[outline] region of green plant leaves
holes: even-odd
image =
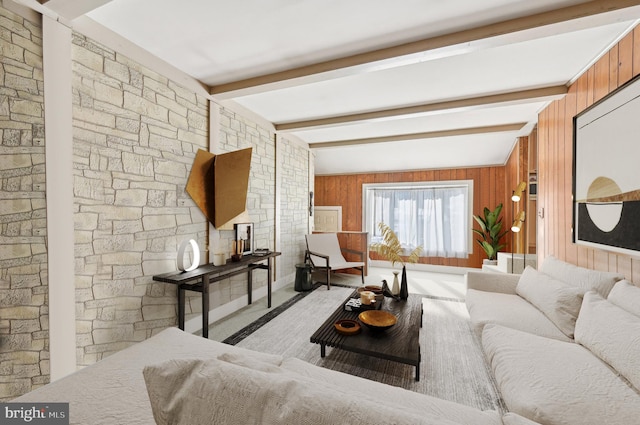
[[[486,206],[483,210],[483,217],[476,215],[473,216],[475,220],[480,226],[480,230],[476,229],[472,229],[475,233],[481,236],[481,238],[476,239],[487,255],[488,259],[493,260],[497,255],[498,251],[506,245],[500,243],[500,240],[509,232],[505,231],[502,231],[502,219],[500,216],[504,205],[500,202],[493,211],[489,210]]]

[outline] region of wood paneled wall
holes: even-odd
[[[536,170],[537,158],[537,129],[534,129],[529,136],[518,138],[515,146],[506,164],[506,186],[509,191],[508,196],[517,187],[519,183],[524,181],[527,185],[524,196],[519,203],[513,204],[513,211],[509,207],[505,217],[509,217],[507,224],[513,223],[514,217],[519,211],[524,210],[526,214],[524,226],[521,232],[514,235],[514,252],[519,253],[525,253],[525,244],[528,248],[527,253],[536,253],[536,218],[537,212],[535,199],[532,200],[529,194],[529,173]],[[510,206],[513,202],[508,199],[506,205]]]
[[[362,185],[372,183],[435,181],[460,180],[474,180],[473,208],[474,214],[480,214],[485,206],[492,209],[501,202],[505,205],[503,218],[505,226],[510,225],[511,212],[506,201],[510,202],[511,188],[506,188],[506,167],[495,167],[455,169],[445,170],[430,170],[388,173],[325,176],[315,176],[315,204],[327,206],[342,206],[343,230],[348,231],[362,231]],[[421,262],[429,264],[468,267],[481,267],[485,254],[475,242],[472,255],[467,259],[437,258],[424,258]],[[503,250],[510,251],[510,238],[506,236],[504,241],[508,246]]]
[[[538,128],[538,210],[544,209],[544,218],[538,218],[538,262],[543,261],[544,257],[551,255],[577,265],[594,269],[619,272],[638,285],[640,284],[640,257],[634,257],[586,247],[572,243],[572,201],[573,117],[640,73],[640,28],[636,27],[571,85],[567,95],[562,99],[554,102],[539,114]]]

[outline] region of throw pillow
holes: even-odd
[[[623,275],[616,273],[599,271],[581,267],[560,260],[553,256],[550,256],[545,258],[540,268],[540,271],[554,278],[563,282],[569,286],[578,287],[582,288],[583,292],[594,290],[600,293],[603,297],[607,297],[616,282],[623,279]]]
[[[281,371],[280,365],[274,365],[273,363],[265,362],[258,360],[253,356],[249,356],[243,353],[230,352],[221,354],[217,357],[219,360],[245,367],[265,372],[272,373],[277,373]]]
[[[640,391],[640,369],[637,362],[640,357],[640,317],[634,315],[611,303],[594,292],[585,293],[583,304],[576,324],[575,335],[576,341],[585,347],[602,360],[607,363],[630,382],[636,389]]]
[[[576,319],[578,315],[582,301],[582,292],[580,289],[571,287],[562,282],[542,273],[531,267],[527,266],[520,278],[516,289],[516,293],[536,307],[562,332],[571,339],[573,337]]]
[[[179,359],[145,367],[143,372],[152,407],[154,418],[158,425],[184,425],[213,424],[219,425],[256,424],[326,425],[341,424],[360,425],[364,423],[381,425],[391,423],[402,425],[422,424],[435,425],[456,425],[456,423],[436,416],[419,415],[356,397],[344,395],[340,387],[318,381],[307,381],[286,373],[270,373],[241,366],[216,359],[200,360],[187,360]]]
[[[640,317],[640,288],[625,280],[617,282],[607,298],[607,300],[630,313]]]

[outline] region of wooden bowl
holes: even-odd
[[[342,319],[334,323],[335,330],[340,334],[350,336],[348,335],[353,335],[358,334],[361,330],[360,324],[357,321],[348,319]]]
[[[358,319],[363,323],[370,329],[376,331],[380,331],[385,330],[390,328],[397,323],[397,317],[393,314],[385,310],[369,310],[363,312],[359,314]]]

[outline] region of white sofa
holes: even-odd
[[[468,290],[466,300],[472,326],[480,341],[508,410],[544,425],[615,425],[638,424],[640,420],[640,288],[624,280],[624,276],[578,267],[548,256],[538,271],[529,267],[520,275],[480,272],[470,272],[467,276]]]
[[[501,416],[497,411],[485,411],[315,366],[297,359],[256,352],[201,338],[170,327],[156,335],[57,381],[35,390],[13,401],[20,402],[70,402],[70,424],[125,424],[130,425],[153,424],[297,424],[360,424],[516,425],[529,425],[534,423],[512,413]]]

